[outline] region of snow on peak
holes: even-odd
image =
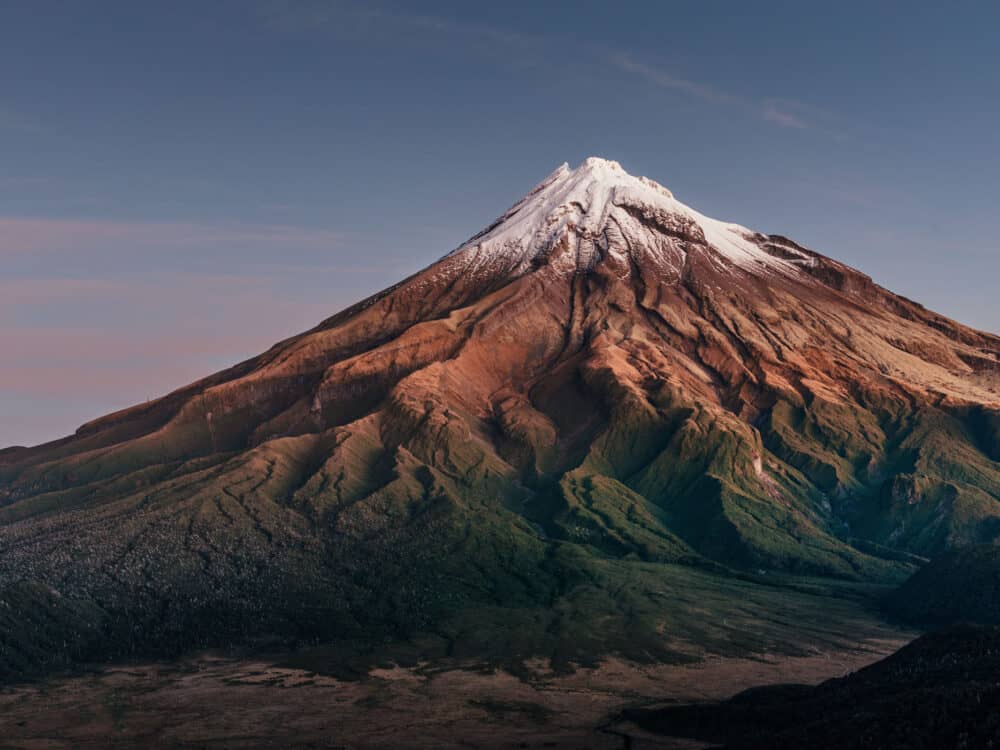
[[[673,199],[673,195],[669,190],[658,183],[646,177],[634,177],[626,172],[618,161],[611,160],[593,156],[588,158],[575,170],[569,170],[568,165],[564,164],[566,171],[578,175],[582,178],[611,185],[619,184],[623,185],[637,181],[647,187],[658,192],[666,198]]]
[[[600,243],[612,219],[619,230],[636,221],[633,215],[635,211],[672,217],[682,222],[698,225],[705,238],[705,243],[730,262],[748,270],[781,269],[790,270],[791,266],[765,252],[748,238],[755,233],[739,225],[722,222],[705,216],[676,200],[672,192],[652,179],[632,176],[616,161],[591,156],[575,169],[564,163],[554,171],[489,227],[451,253],[474,252],[480,261],[508,261],[512,267],[519,267],[548,252],[561,237],[569,236],[578,246],[576,265],[580,265],[581,243],[587,244],[588,263],[596,256],[595,243]]]

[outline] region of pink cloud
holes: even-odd
[[[290,326],[309,327],[355,299],[339,296],[333,291],[316,284],[309,295],[294,280],[309,273],[314,280],[323,269],[296,269],[295,273],[275,271],[267,275],[205,274],[182,272],[155,272],[110,278],[36,278],[0,280],[0,331],[20,330],[32,335],[58,321],[69,330],[80,330],[89,327],[105,331],[142,329],[149,335],[195,329],[240,331],[247,330],[281,330],[288,334]]]
[[[159,396],[263,350],[288,333],[275,330],[281,326],[261,326],[257,320],[252,329],[242,333],[211,326],[182,333],[118,329],[60,328],[0,328],[0,350],[5,352],[4,365],[0,370],[0,394],[32,400],[82,400],[107,405],[106,412],[145,399]],[[63,430],[70,431],[73,426],[66,424]]]
[[[104,328],[0,328],[0,347],[5,353],[5,362],[0,374],[0,389],[4,388],[6,372],[20,368],[28,369],[33,366],[57,361],[62,369],[88,363],[118,369],[150,360],[196,358],[206,354],[231,357],[255,351],[255,347],[264,349],[291,332],[279,331],[280,325],[261,326],[259,321],[254,321],[253,329],[245,332],[222,331],[212,326],[205,326],[203,330],[180,333]]]
[[[168,392],[263,351],[281,339],[307,329],[352,300],[316,287],[310,296],[284,279],[248,276],[171,273],[116,279],[37,279],[0,281],[0,411],[8,411],[0,426],[0,446],[38,442],[71,433],[84,421]]]
[[[96,247],[138,249],[195,248],[228,245],[247,245],[285,247],[328,248],[336,242],[337,235],[329,230],[277,225],[179,223],[11,217],[0,217],[0,254],[59,252],[78,250],[92,251]]]
[[[338,238],[332,231],[273,225],[209,225],[0,217],[0,267],[20,266],[20,273],[75,274],[74,278],[0,276],[0,445],[35,443],[72,433],[85,420],[161,395],[263,351],[280,340],[307,329],[347,305],[394,281],[400,275],[397,262],[381,265],[355,253],[347,263],[336,263],[337,252],[327,252]],[[184,269],[209,261],[221,271],[208,273],[162,269],[164,258]],[[140,263],[122,262],[139,253]]]
[[[16,279],[14,280],[0,280],[0,308],[5,307],[54,302],[58,300],[101,295],[111,292],[118,286],[118,282],[104,279]]]
[[[177,302],[178,294],[182,297],[197,293],[230,294],[240,290],[248,291],[266,285],[269,280],[261,276],[232,274],[202,274],[179,272],[158,272],[147,274],[132,274],[114,278],[19,278],[0,280],[0,307],[47,304],[67,301],[88,304],[99,301],[123,304],[140,301],[148,306],[154,300],[165,303],[168,307]]]

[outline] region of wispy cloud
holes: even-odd
[[[426,14],[386,8],[368,4],[362,5],[346,0],[318,0],[294,2],[275,0],[259,7],[268,26],[289,31],[343,30],[347,24],[358,24],[383,31],[388,27],[397,27],[410,31],[472,39],[481,44],[490,45],[509,52],[514,47],[521,56],[528,51],[551,62],[555,60],[562,40],[548,36],[527,34],[497,27]],[[814,131],[834,135],[832,131],[815,123],[803,113],[806,108],[790,101],[771,98],[756,99],[733,93],[720,86],[693,79],[640,59],[633,54],[575,40],[573,46],[575,54],[586,56],[599,63],[663,89],[702,101],[737,109],[779,128]]]
[[[624,72],[638,77],[661,88],[677,91],[705,101],[723,103],[740,103],[739,98],[710,86],[681,77],[676,76],[668,71],[637,61],[630,56],[620,52],[612,52],[605,55],[606,62]]]
[[[360,3],[347,0],[272,0],[261,4],[257,8],[259,16],[269,27],[286,31],[334,30],[343,29],[348,25],[354,28],[360,23],[382,29],[387,25],[428,32],[478,38],[502,45],[531,46],[544,41],[543,37],[509,30],[485,24],[471,23],[450,18],[392,8],[380,7],[371,3]]]
[[[109,220],[86,220],[51,218],[0,217],[0,257],[23,253],[62,252],[83,249],[91,251],[95,248],[141,250],[168,250],[172,248],[209,248],[223,246],[250,246],[328,248],[337,242],[337,234],[329,230],[276,225],[144,222]]]
[[[762,112],[762,117],[766,120],[782,127],[797,129],[805,129],[811,126],[799,116],[788,111],[780,108],[775,103],[766,103]]]
[[[327,289],[320,283],[308,288],[276,275],[169,273],[151,273],[124,277],[0,279],[0,351],[4,352],[0,374],[0,446],[38,442],[68,434],[87,419],[157,396],[267,349],[273,343],[312,326],[355,298],[345,289]],[[36,418],[48,410],[59,413],[41,425]],[[30,412],[17,405],[31,404]]]
[[[658,87],[681,93],[705,101],[743,109],[752,115],[779,127],[803,130],[813,128],[813,124],[796,111],[801,108],[793,103],[781,103],[773,99],[755,99],[734,94],[716,87],[675,75],[670,71],[638,61],[626,54],[618,52],[613,52],[603,55],[607,63],[623,72],[639,78]]]

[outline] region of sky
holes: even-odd
[[[995,46],[1000,4],[981,2],[559,2],[405,2],[317,0],[211,0],[158,2],[0,0],[0,445],[31,445],[68,434],[88,419],[159,395],[261,351],[434,261],[487,224],[558,165],[596,155],[620,161],[627,171],[652,177],[703,213],[793,239],[864,271],[888,288],[975,327],[1000,333],[1000,250],[995,202],[1000,194],[1000,73]]]

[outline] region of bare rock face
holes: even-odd
[[[36,582],[101,608],[115,632],[186,645],[291,628],[305,637],[422,625],[472,601],[513,608],[554,600],[593,560],[772,570],[857,580],[895,580],[917,559],[973,542],[992,542],[1000,531],[1000,338],[961,326],[881,288],[865,275],[777,235],[767,235],[705,217],[650,180],[630,176],[615,162],[592,158],[576,169],[560,167],[487,229],[423,271],[252,359],[152,402],[93,421],[66,439],[34,448],[0,451],[0,583]]]

